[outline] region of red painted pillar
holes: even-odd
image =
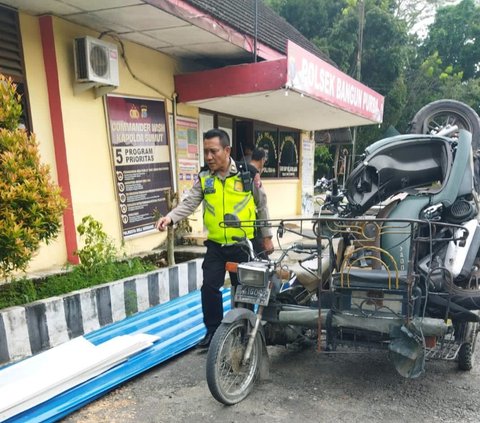
[[[68,206],[63,215],[63,224],[66,243],[67,257],[68,261],[73,264],[79,264],[78,256],[73,254],[77,249],[76,229],[73,211],[66,150],[61,100],[59,84],[58,71],[55,47],[52,16],[43,16],[39,18],[41,38],[48,94],[51,121],[58,179],[64,197],[68,202]]]

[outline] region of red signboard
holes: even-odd
[[[384,97],[337,69],[333,66],[295,44],[289,40],[287,47],[288,62],[287,77],[287,86],[299,92],[369,119],[379,123],[383,121]]]

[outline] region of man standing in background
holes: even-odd
[[[264,166],[267,160],[267,158],[266,151],[262,148],[255,148],[251,156],[250,164],[256,168],[259,174],[263,173]]]

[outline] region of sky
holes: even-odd
[[[423,19],[417,24],[412,28],[412,32],[415,33],[422,39],[426,37],[428,30],[428,26],[434,22],[435,12],[435,6],[431,5],[425,11],[423,15]],[[453,5],[457,4],[462,0],[451,0],[447,2]],[[476,2],[480,1],[480,0],[475,0]]]

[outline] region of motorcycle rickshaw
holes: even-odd
[[[250,250],[252,261],[228,265],[228,270],[238,272],[239,285],[232,288],[232,309],[227,313],[212,340],[207,356],[207,383],[214,398],[227,405],[238,403],[250,393],[257,379],[268,372],[268,345],[316,345],[318,351],[328,352],[343,348],[376,348],[385,350],[399,374],[409,378],[417,378],[424,372],[426,359],[456,360],[460,370],[470,370],[474,362],[475,345],[480,322],[480,253],[479,204],[476,167],[480,133],[478,115],[463,103],[446,100],[432,103],[417,113],[412,125],[415,134],[400,135],[378,141],[367,148],[362,159],[347,179],[343,193],[337,189],[334,181],[323,208],[317,216],[297,219],[240,222],[233,216],[226,216],[224,225],[237,227],[269,225],[276,229],[279,243],[287,230],[302,237],[302,241],[286,247],[276,259],[256,259],[248,240],[238,239]]]

